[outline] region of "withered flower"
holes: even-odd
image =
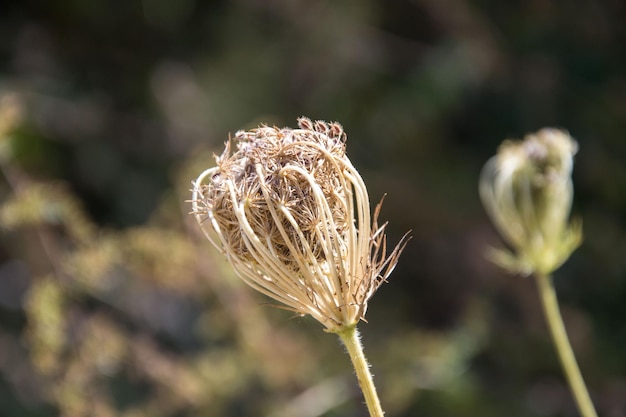
[[[561,265],[579,245],[582,239],[581,222],[570,223],[569,219],[573,196],[571,175],[573,164],[573,157],[577,150],[577,143],[564,131],[546,128],[534,134],[527,135],[523,141],[509,140],[502,143],[496,155],[488,161],[483,170],[480,181],[480,195],[487,212],[502,236],[516,253],[511,253],[503,249],[492,252],[494,261],[513,272],[528,274],[532,273],[549,274]]]
[[[247,131],[238,131],[216,160],[217,166],[204,171],[193,184],[193,213],[211,243],[223,252],[239,276],[252,287],[302,315],[310,314],[325,326],[327,331],[338,332],[355,325],[366,313],[368,301],[393,270],[407,239],[403,238],[387,258],[385,227],[377,224],[380,203],[371,217],[368,193],[362,178],[346,156],[345,149],[346,134],[340,124],[315,121],[303,117],[298,120],[298,129],[263,126]]]

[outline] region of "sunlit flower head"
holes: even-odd
[[[569,224],[569,219],[573,195],[571,175],[573,164],[573,157],[577,151],[577,143],[564,131],[546,128],[534,134],[527,135],[523,141],[509,140],[503,142],[496,155],[488,161],[482,172],[480,182],[480,195],[487,212],[501,235],[512,248],[515,255],[503,249],[493,253],[496,262],[513,272],[525,274],[536,272],[545,274],[552,272],[562,264],[580,244],[582,237],[580,223]]]
[[[394,269],[406,238],[386,257],[385,225],[376,224],[380,205],[371,217],[368,194],[364,182],[345,154],[345,134],[340,124],[299,118],[297,129],[262,126],[248,131],[238,131],[216,160],[217,166],[204,171],[193,184],[193,213],[210,242],[223,252],[239,276],[252,287],[300,314],[309,314],[322,323],[328,331],[338,331],[354,325],[365,316],[369,299]]]

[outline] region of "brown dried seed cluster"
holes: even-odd
[[[225,151],[217,159],[217,166],[203,172],[194,184],[193,206],[195,215],[210,241],[224,252],[237,272],[249,285],[302,314],[310,314],[332,331],[353,325],[364,316],[369,299],[395,266],[405,240],[386,258],[385,225],[379,228],[376,221],[378,208],[371,218],[368,194],[362,179],[345,154],[346,135],[339,124],[299,118],[297,129],[262,126],[252,130],[236,132],[233,142],[236,149],[231,153],[231,142],[227,143]]]
[[[203,185],[204,202],[210,205],[221,225],[226,243],[241,257],[251,262],[255,261],[249,252],[233,206],[233,202],[242,203],[246,218],[256,235],[265,237],[267,244],[284,264],[294,269],[299,268],[286,242],[296,243],[301,254],[306,254],[305,244],[309,246],[317,260],[325,256],[316,234],[321,221],[325,221],[342,237],[346,227],[346,208],[342,204],[346,197],[344,188],[340,181],[342,167],[339,162],[345,157],[345,135],[340,125],[335,123],[314,122],[303,118],[299,120],[300,130],[294,130],[286,128],[262,127],[248,131],[240,131],[235,134],[236,151],[230,155],[230,143],[218,161],[219,168],[212,177],[210,183]],[[331,219],[322,219],[320,205],[311,187],[319,187],[333,215]],[[298,225],[293,225],[284,213],[277,212],[273,206],[267,204],[267,196],[273,201],[284,206]],[[314,183],[293,169],[298,168],[312,176]],[[288,233],[288,237],[282,236],[278,224]]]

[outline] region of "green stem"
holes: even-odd
[[[366,404],[371,417],[383,417],[384,414],[381,407],[379,398],[375,388],[368,364],[363,352],[363,348],[360,339],[356,326],[352,326],[337,332],[337,333],[345,346],[353,364],[359,384],[364,395]]]
[[[598,417],[595,410],[579,368],[566,332],[562,318],[559,309],[558,303],[551,275],[537,274],[536,277],[543,308],[550,331],[571,390],[580,413],[584,417]]]

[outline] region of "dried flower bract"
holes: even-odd
[[[209,240],[225,254],[239,276],[252,287],[301,314],[310,314],[324,325],[328,331],[338,331],[354,325],[364,317],[369,299],[390,274],[407,239],[403,239],[386,258],[385,225],[378,227],[377,220],[380,203],[371,217],[368,194],[364,182],[345,154],[346,136],[340,124],[299,118],[297,129],[262,126],[255,129],[237,132],[233,140],[228,142],[222,155],[216,158],[217,166],[206,170],[193,182],[193,213]]]

